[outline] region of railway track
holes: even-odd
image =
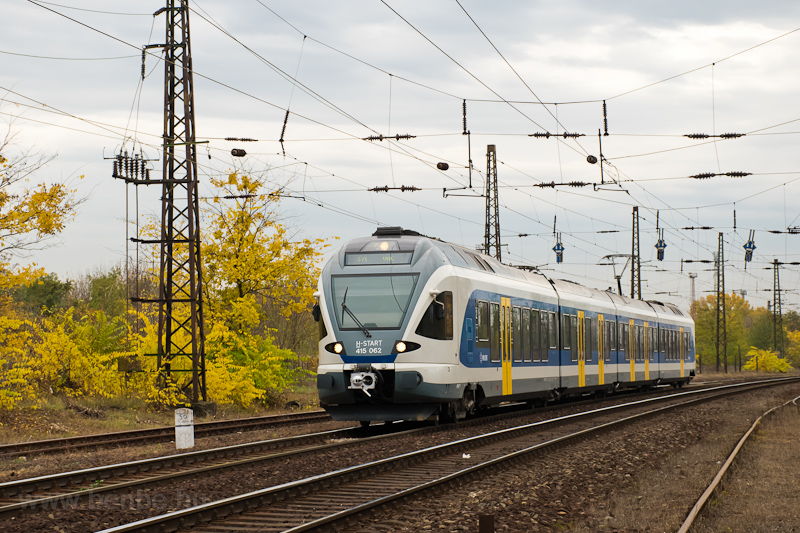
[[[337,448],[356,447],[388,437],[399,438],[410,435],[447,431],[447,426],[418,425],[413,423],[399,424],[380,425],[369,428],[348,428],[172,455],[84,469],[0,483],[0,518],[38,510],[72,507],[84,502],[134,490],[142,490],[155,485],[196,477],[213,475],[218,472],[272,461],[278,462],[308,454],[324,453]],[[509,404],[500,412],[459,423],[458,428],[466,428],[529,415],[531,411],[523,404]],[[596,404],[596,400],[584,400],[540,408],[535,411],[542,414],[567,408],[577,409]],[[630,393],[626,399],[650,395],[643,393]]]
[[[670,410],[779,384],[794,383],[797,379],[788,378],[683,392],[569,415],[468,438],[315,476],[104,530],[108,533],[159,531],[182,531],[189,526],[194,531],[218,531],[221,527],[228,531],[308,531],[343,520],[357,520],[358,515],[411,495],[424,495],[444,485],[460,483],[535,456],[542,455],[610,430],[660,415]]]
[[[41,454],[80,450],[102,447],[132,445],[173,441],[175,434],[175,427],[161,427],[110,433],[89,435],[0,445],[0,459],[14,458],[23,455]],[[195,437],[199,438],[234,432],[253,431],[266,428],[324,421],[331,418],[322,410],[318,411],[227,420],[199,423],[194,425]]]
[[[217,472],[273,461],[278,462],[304,455],[324,453],[337,448],[349,447],[354,448],[382,439],[446,431],[448,426],[421,425],[416,423],[396,423],[391,425],[377,425],[369,428],[357,427],[334,430],[152,458],[0,483],[0,518],[14,516],[31,511],[69,507],[111,494],[144,489],[150,486],[195,477],[212,475]],[[499,413],[478,418],[458,424],[462,428],[480,425],[530,414],[523,404],[509,405]],[[567,404],[574,408],[594,404],[593,399]],[[545,412],[564,408],[564,405],[554,405],[537,411]]]

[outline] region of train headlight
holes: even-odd
[[[325,345],[325,350],[331,353],[334,353],[338,355],[346,355],[346,352],[343,343],[338,341]]]
[[[394,345],[393,352],[398,354],[413,351],[420,348],[420,344],[414,342],[398,340]]]

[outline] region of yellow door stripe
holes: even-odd
[[[508,395],[512,393],[512,373],[511,369],[512,349],[510,341],[511,337],[511,305],[510,298],[505,297],[501,297],[501,306],[502,310],[501,329],[502,349],[501,353],[502,367],[503,394]]]

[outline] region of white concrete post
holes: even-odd
[[[194,447],[194,438],[193,411],[188,408],[180,408],[175,410],[175,439],[176,449],[185,449]]]

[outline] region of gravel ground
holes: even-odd
[[[340,528],[347,532],[397,531],[477,531],[480,515],[494,516],[495,530],[505,532],[568,531],[583,532],[604,531],[618,533],[676,531],[700,495],[741,436],[755,419],[769,408],[797,395],[800,387],[793,385],[775,390],[751,394],[744,398],[727,399],[662,416],[656,423],[645,427],[632,426],[570,448],[549,457],[534,460],[527,466],[499,472],[478,482],[440,492],[439,497],[408,501],[377,513],[370,520]],[[791,466],[793,475],[800,475],[800,460]],[[706,531],[742,531],[712,528]]]
[[[435,501],[413,502],[393,508],[378,518],[345,529],[349,531],[418,531],[423,530],[476,531],[478,515],[494,515],[497,531],[644,531],[640,516],[663,514],[664,531],[674,531],[700,491],[713,473],[716,459],[702,456],[698,451],[735,442],[745,427],[764,410],[800,387],[786,387],[776,391],[751,394],[747,399],[729,399],[664,417],[655,424],[644,428],[629,428],[566,450],[544,460],[536,460],[524,468],[501,472],[480,482],[442,493]],[[254,490],[475,434],[522,423],[517,419],[470,429],[466,428],[421,436],[388,439],[353,449],[317,456],[312,462],[306,458],[292,459],[276,464],[257,465],[201,479],[186,480],[161,488],[142,490],[125,496],[113,495],[80,506],[75,510],[60,509],[23,515],[1,526],[2,531],[29,533],[35,531],[83,532],[94,531],[200,503]],[[676,455],[695,450],[685,461],[663,473],[657,468],[671,463]],[[93,454],[83,460],[103,464],[117,460],[128,460],[130,456],[98,459]],[[552,413],[533,413],[525,422],[552,416]],[[133,450],[116,450],[122,455]],[[251,433],[241,438],[249,440]]]

